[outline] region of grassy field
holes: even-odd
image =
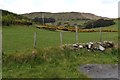
[[[57,32],[52,31],[49,31],[35,28],[34,26],[29,27],[25,26],[11,26],[9,27],[3,27],[3,49],[4,53],[8,53],[15,52],[24,51],[26,50],[33,49],[33,40],[34,32],[37,32],[37,48],[52,47],[59,46],[60,44],[60,36],[59,38],[60,33],[56,31]],[[85,32],[86,33],[81,33],[77,34],[79,35],[79,42],[84,42],[95,41],[99,41],[100,37],[100,33],[98,32],[87,33]],[[75,43],[75,33],[73,32],[63,32],[63,44],[69,43],[72,44],[70,43]],[[105,32],[103,33],[102,34],[102,39],[104,40],[106,40],[115,41],[113,42],[117,43],[118,37],[118,33],[114,32],[110,33],[112,32]]]
[[[85,75],[80,72],[79,69],[80,65],[87,64],[112,64],[118,63],[118,57],[117,50],[115,49],[109,50],[104,51],[106,52],[98,52],[100,51],[92,52],[90,50],[90,52],[85,49],[80,50],[76,51],[67,49],[64,50],[59,47],[60,43],[59,34],[60,36],[59,32],[55,31],[49,31],[35,28],[35,26],[13,26],[5,27],[5,26],[2,28],[3,32],[3,53],[4,51],[3,60],[3,67],[2,74],[3,78],[85,78],[89,77]],[[94,32],[90,33],[79,33],[79,42],[99,41],[100,34],[97,32]],[[68,43],[75,43],[75,33],[73,32],[63,32],[63,44]],[[112,32],[110,33],[102,33],[103,40],[107,40],[114,41],[116,44],[118,41],[118,35],[116,32]],[[33,36],[34,32],[37,32],[37,49],[33,49]],[[34,51],[34,55],[33,53]]]
[[[39,49],[33,50],[35,51],[35,55],[33,57],[32,50],[27,51],[25,52],[19,53],[17,52],[13,54],[5,55],[3,57],[3,78],[86,78],[89,77],[81,73],[79,69],[80,65],[87,64],[114,64],[118,62],[117,54],[117,50],[108,51],[102,52],[89,52],[86,50],[85,49],[77,51],[67,49],[63,50],[58,47],[54,48]]]

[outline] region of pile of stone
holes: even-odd
[[[68,44],[62,45],[62,48],[67,48],[75,50],[83,49],[84,48],[88,49],[88,51],[93,50],[105,51],[106,49],[110,48],[114,48],[114,43],[111,41],[105,41],[101,42],[94,42],[84,43],[72,44]]]

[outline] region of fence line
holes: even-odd
[[[61,47],[66,39],[64,41],[63,39],[63,35],[64,37],[66,36],[62,33],[67,33],[63,31],[59,31],[59,37],[60,41],[59,42]],[[76,40],[74,41],[77,45],[79,42],[78,36],[79,38],[78,33],[78,26],[75,26],[75,31],[76,29],[75,36],[73,38]],[[36,42],[37,33],[35,31],[34,34],[34,42],[33,47],[36,48],[37,43],[36,45],[37,40]],[[101,43],[102,41],[102,28],[100,26],[99,33],[100,31],[99,36],[100,34],[99,39]],[[81,38],[82,38],[82,37],[81,36]]]

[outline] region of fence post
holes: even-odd
[[[43,24],[44,26],[44,13],[42,13],[42,18]]]
[[[36,32],[34,32],[34,48],[36,48]]]
[[[0,10],[0,79],[2,80],[2,55],[4,54],[2,50],[2,38],[3,40],[2,35],[2,15],[1,17],[2,13],[2,10]]]
[[[75,26],[76,32],[76,44],[78,44],[78,29],[77,25]]]
[[[62,47],[62,32],[60,30],[60,44]]]
[[[100,42],[102,42],[102,28],[100,26]]]

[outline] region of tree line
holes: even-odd
[[[93,28],[103,27],[110,26],[115,24],[114,20],[107,20],[103,19],[99,19],[95,21],[90,21],[84,24],[84,28],[88,29]]]
[[[34,22],[42,24],[43,23],[54,23],[56,20],[53,18],[42,18],[36,17],[33,19],[31,20],[34,21]]]

